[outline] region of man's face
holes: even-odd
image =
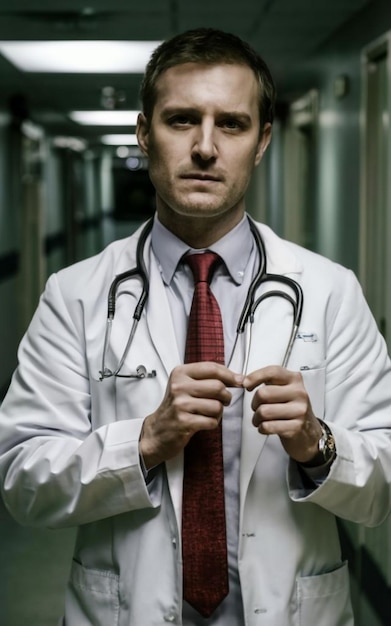
[[[139,118],[138,135],[140,146],[149,158],[149,173],[157,195],[157,209],[160,221],[175,232],[175,223],[192,223],[193,218],[213,218],[225,221],[231,227],[241,219],[244,211],[244,197],[254,166],[258,164],[270,140],[270,123],[261,134],[258,105],[259,99],[259,85],[252,70],[244,65],[204,65],[193,63],[186,63],[166,70],[159,78],[157,84],[157,96],[151,120],[146,120],[142,114]]]

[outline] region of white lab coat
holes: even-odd
[[[47,527],[80,526],[66,602],[65,626],[161,626],[165,623],[181,624],[181,520],[182,455],[166,463],[165,470],[158,472],[149,494],[139,465],[138,442],[143,419],[160,404],[171,369],[182,361],[176,347],[175,328],[160,275],[147,246],[145,257],[151,280],[149,300],[127,360],[129,369],[141,364],[157,372],[156,378],[99,380],[109,286],[114,276],[135,265],[136,235],[113,244],[99,255],[51,276],[19,353],[19,365],[0,415],[0,468],[4,501],[19,522]],[[316,415],[328,421],[335,435],[338,455],[325,482],[318,488],[306,487],[295,463],[290,463],[277,437],[260,435],[252,425],[251,394],[245,393],[241,449],[239,567],[247,626],[352,626],[347,567],[342,561],[334,516],[369,525],[381,523],[390,512],[391,446],[391,372],[387,352],[352,272],[280,239],[264,226],[260,226],[267,250],[269,272],[289,275],[301,283],[304,291],[304,313],[288,368],[301,369]],[[282,299],[270,298],[257,310],[247,371],[282,361],[291,324],[291,309]],[[121,285],[110,351],[120,358],[129,330],[133,307],[141,290],[139,280],[133,279]],[[244,355],[230,365],[234,370]]]

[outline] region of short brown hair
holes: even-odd
[[[156,83],[161,74],[169,68],[186,63],[218,64],[218,63],[247,65],[254,73],[260,85],[259,109],[261,128],[267,123],[273,123],[276,94],[274,82],[269,69],[265,62],[252,47],[237,36],[233,34],[210,28],[199,28],[187,31],[161,43],[154,51],[146,68],[140,91],[143,110],[147,120],[151,120],[154,106],[156,102]]]

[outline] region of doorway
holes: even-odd
[[[318,92],[314,88],[292,103],[289,107],[285,126],[284,139],[284,237],[302,246],[312,250],[316,250],[316,216],[315,205],[317,136],[318,120]]]

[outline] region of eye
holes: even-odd
[[[191,125],[194,124],[194,120],[189,116],[184,114],[178,114],[169,118],[168,122],[170,126],[175,127],[186,127]]]
[[[243,130],[244,126],[243,123],[239,120],[235,118],[231,117],[223,119],[220,123],[220,127],[228,131],[234,132],[238,132],[242,130]]]
[[[233,119],[229,119],[224,122],[224,126],[230,129],[235,129],[240,128],[240,125],[238,121]]]

